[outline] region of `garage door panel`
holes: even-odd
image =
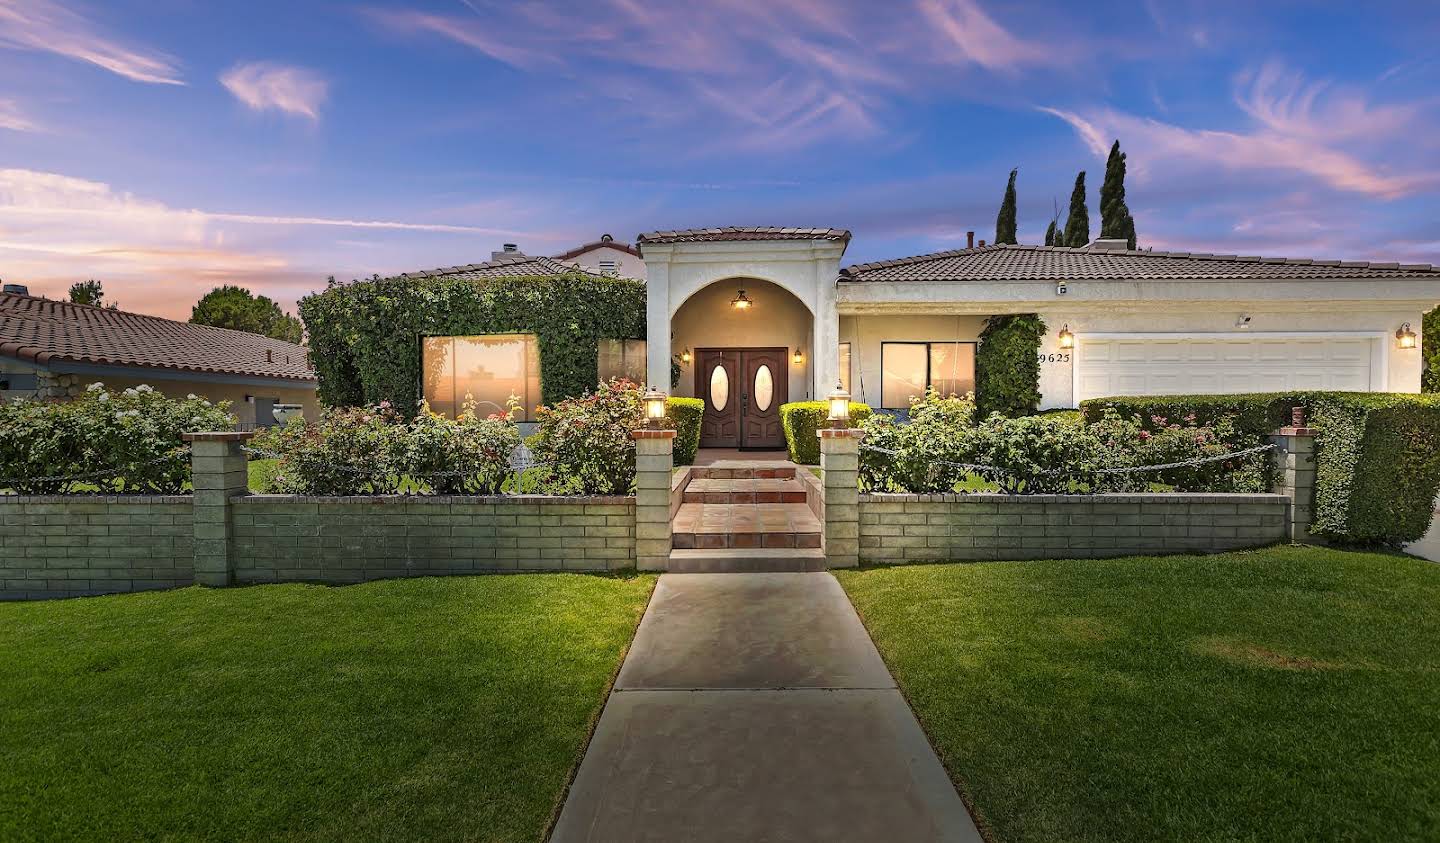
[[[1377,341],[1369,338],[1322,338],[1255,335],[1246,337],[1142,338],[1081,338],[1076,357],[1077,400],[1115,395],[1195,394],[1308,389],[1370,391],[1374,358],[1380,353]]]

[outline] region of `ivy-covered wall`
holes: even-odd
[[[318,373],[320,400],[333,405],[359,405],[387,400],[409,415],[413,412],[421,390],[421,337],[516,333],[536,334],[540,355],[542,396],[546,404],[593,390],[598,380],[598,340],[603,339],[643,339],[646,335],[644,282],[628,279],[576,276],[467,280],[441,277],[372,279],[331,286],[300,301],[298,310],[310,337],[312,363]]]
[[[1037,314],[1016,314],[990,317],[980,335],[976,356],[976,416],[983,419],[995,411],[1011,418],[1035,413],[1040,402],[1038,351],[1046,331],[1045,322]]]

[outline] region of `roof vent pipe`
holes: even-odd
[[[972,250],[975,246],[975,231],[966,231],[967,239],[967,248]]]
[[[986,246],[986,242],[983,238],[978,241],[978,246],[982,248]]]

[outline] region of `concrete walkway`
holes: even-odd
[[[551,841],[980,841],[974,824],[837,581],[827,573],[770,573],[766,574],[666,574],[661,577],[563,809]]]

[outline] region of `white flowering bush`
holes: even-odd
[[[181,435],[187,432],[233,429],[235,421],[226,403],[214,404],[194,396],[183,399],[170,398],[145,385],[114,392],[95,382],[74,401],[60,402],[23,399],[0,404],[0,482],[14,491],[26,494],[54,494],[90,490],[124,493],[174,494],[182,491],[190,478],[190,460]],[[44,478],[94,473],[100,476],[80,481],[50,480]]]

